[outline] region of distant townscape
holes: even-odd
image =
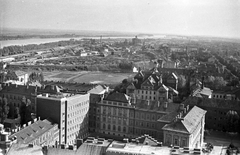
[[[140,35],[142,36],[126,37],[122,36],[114,38],[102,36],[90,38],[73,39],[49,43],[9,46],[0,48],[0,154],[30,154],[59,155],[63,154],[72,155],[172,155],[182,154],[186,155],[213,154],[219,155],[232,154],[239,154],[240,144],[240,60],[240,43],[235,40],[216,38],[163,35],[157,37]]]

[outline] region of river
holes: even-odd
[[[77,39],[88,38],[99,39],[99,37],[78,37],[74,38],[74,37],[72,38],[35,38],[25,39],[9,40],[4,40],[0,41],[0,48],[6,47],[7,46],[18,45],[23,46],[21,45],[36,44],[40,44],[52,42],[65,41],[63,40]],[[147,36],[137,37],[141,39],[146,38],[162,38],[166,36],[163,35],[159,35],[155,36]],[[102,39],[106,39],[110,38],[114,39],[121,38],[132,38],[135,36],[125,36],[127,37],[122,36],[120,37],[102,37]]]

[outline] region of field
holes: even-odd
[[[101,72],[95,71],[97,72],[83,71],[76,72],[66,71],[55,71],[53,72],[43,72],[44,76],[44,80],[51,81],[62,81],[69,82],[74,83],[72,82],[85,83],[90,83],[109,84],[116,84],[122,82],[122,80],[127,78],[132,77],[136,74],[134,73],[115,73],[105,72]]]

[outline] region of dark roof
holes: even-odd
[[[208,98],[189,97],[183,102],[183,104],[188,105],[194,106],[195,105],[201,107],[207,107],[205,108],[209,107],[222,109],[229,110],[240,110],[240,103],[239,101],[231,100],[216,99]]]
[[[176,120],[169,124],[166,124],[163,128],[163,130],[167,130],[181,132],[189,134],[193,133],[199,123],[205,115],[206,113],[206,111],[196,106],[194,106],[186,115],[181,118]]]
[[[97,84],[93,84],[79,83],[74,83],[60,82],[48,81],[44,81],[44,83],[42,84],[47,85],[56,85],[62,87],[63,90],[75,91],[82,92],[87,92],[91,90],[92,89],[97,86]]]
[[[104,98],[104,100],[113,101],[121,102],[126,103],[128,103],[129,97],[128,95],[127,97],[127,95],[123,93],[113,92],[114,93],[110,93],[110,94],[105,97],[107,98]]]
[[[175,120],[176,116],[180,113],[176,111],[175,111],[173,112],[172,112],[163,116],[157,120],[160,122],[171,122],[174,118]]]
[[[179,110],[179,104],[175,103],[160,102],[160,100],[158,105],[158,101],[143,100],[137,99],[135,107],[140,110],[141,108],[141,110],[154,111],[165,112],[167,113],[177,111]],[[165,104],[167,104],[167,108],[165,108]],[[149,106],[148,104],[149,102]]]

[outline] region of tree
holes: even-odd
[[[228,131],[231,132],[236,132],[238,127],[239,120],[239,116],[237,112],[233,110],[229,110],[231,111],[228,111],[226,115],[227,117],[228,127],[229,127]]]
[[[42,73],[43,72],[39,73],[34,72],[30,74],[29,77],[29,82],[36,82],[36,81],[40,82],[40,83],[44,81],[44,77]]]
[[[19,112],[21,119],[21,125],[25,124],[26,123],[31,120],[31,102],[28,98],[27,100],[25,96],[24,98],[23,96],[21,104],[19,111]]]
[[[0,113],[1,123],[4,123],[4,121],[7,117],[9,112],[9,107],[8,106],[7,99],[5,98],[1,98],[0,96]]]
[[[186,87],[186,82],[187,82],[186,78],[182,75],[179,76],[178,88],[182,88]]]
[[[20,124],[22,125],[26,123],[26,99],[27,98],[23,97],[21,103],[20,110],[19,108],[20,112],[21,121]]]

